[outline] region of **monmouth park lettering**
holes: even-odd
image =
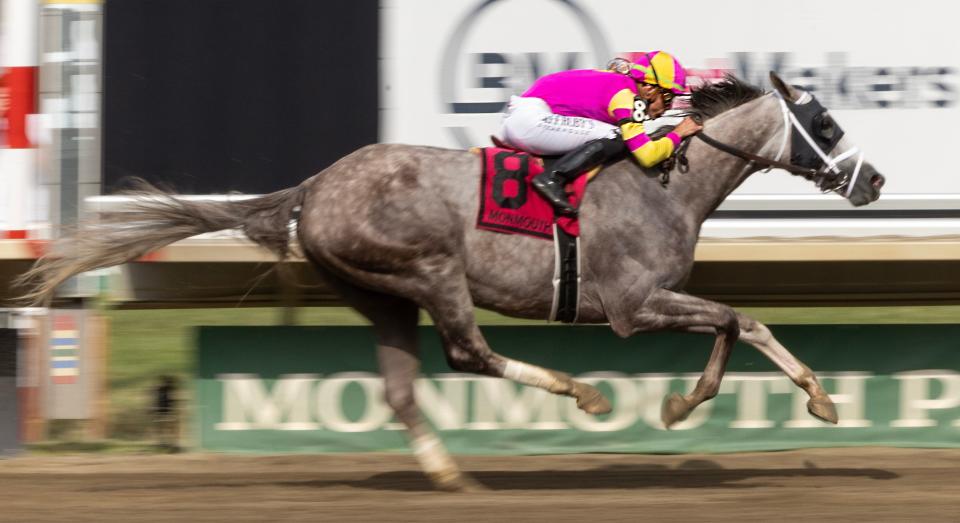
[[[717,398],[702,405],[674,429],[683,431],[698,428],[712,419],[731,429],[803,429],[828,427],[838,430],[884,424],[892,428],[907,429],[947,425],[960,428],[960,372],[945,370],[921,370],[877,376],[867,372],[822,373],[823,382],[837,406],[841,422],[834,427],[815,420],[806,413],[806,394],[780,373],[728,373]],[[661,399],[672,390],[692,390],[700,374],[628,374],[613,372],[597,372],[578,375],[579,379],[596,385],[607,394],[613,405],[612,413],[597,417],[580,412],[572,399],[517,385],[505,380],[452,373],[418,379],[414,387],[418,402],[428,420],[440,431],[460,430],[475,431],[514,429],[553,431],[611,432],[641,428],[665,430],[660,420]],[[301,431],[364,432],[402,430],[383,398],[383,383],[380,375],[363,372],[344,372],[321,377],[315,374],[289,374],[268,380],[254,374],[220,374],[216,378],[222,404],[220,419],[212,427],[218,431]],[[885,398],[883,405],[870,404],[872,386],[896,390],[895,405]],[[869,419],[866,413],[885,409],[894,411],[889,420]]]

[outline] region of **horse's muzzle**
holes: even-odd
[[[881,194],[881,190],[884,185],[886,180],[884,176],[878,173],[872,175],[869,179],[869,183],[873,191],[873,196],[871,201],[875,201],[879,198]]]
[[[847,197],[852,204],[857,207],[869,204],[879,199],[881,192],[886,180],[884,176],[877,171],[869,164],[865,162],[858,178],[853,182],[854,184],[849,190]]]

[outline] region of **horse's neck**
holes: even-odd
[[[686,215],[702,222],[751,174],[759,168],[742,159],[714,148],[694,138],[687,151],[690,171],[672,176],[670,181],[677,195],[675,201],[682,202]],[[707,121],[703,131],[715,139],[743,150],[771,158],[775,156],[779,147],[783,124],[775,97],[767,95],[729,110]]]

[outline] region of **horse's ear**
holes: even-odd
[[[771,70],[769,73],[771,83],[776,90],[787,100],[791,102],[796,102],[801,93],[785,82],[776,74],[776,72]]]

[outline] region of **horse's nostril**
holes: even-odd
[[[885,182],[885,178],[882,175],[878,174],[871,177],[870,182],[873,187],[878,190],[884,186]]]

